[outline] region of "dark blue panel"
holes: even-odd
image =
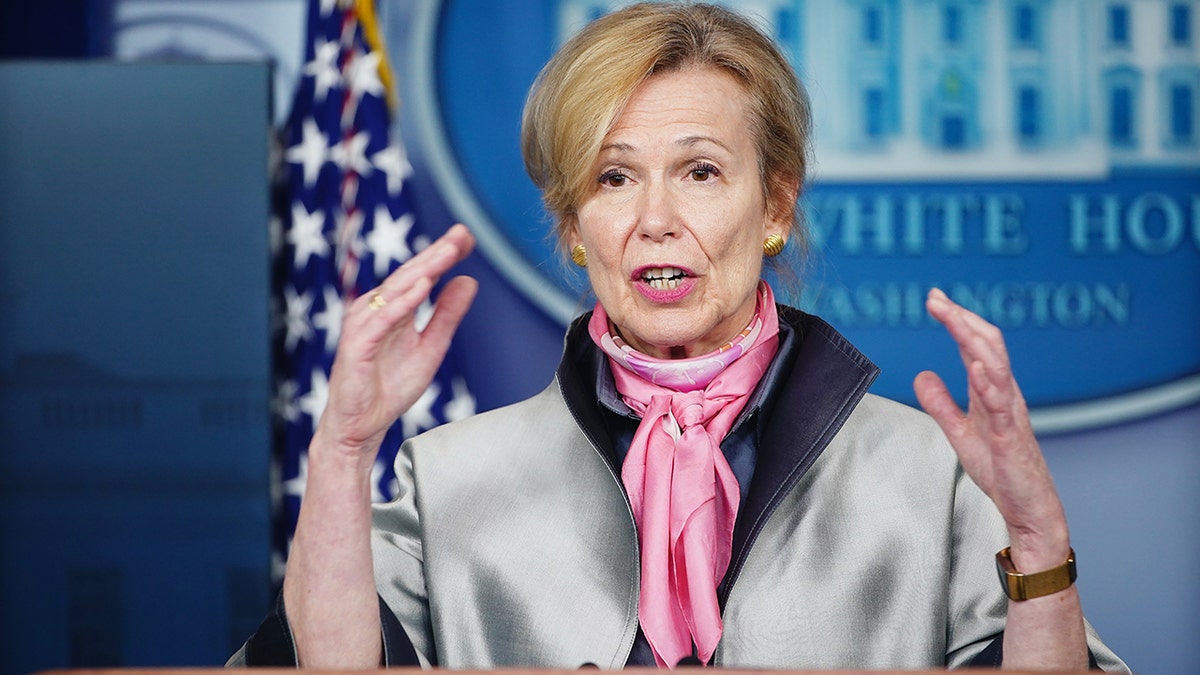
[[[266,65],[58,63],[0,64],[0,302],[0,542],[0,672],[24,673],[52,667],[130,665],[220,665],[251,613],[265,613],[269,592],[269,420],[268,187],[269,69]]]

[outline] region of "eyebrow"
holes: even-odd
[[[677,141],[677,145],[689,148],[705,142],[711,143],[719,147],[728,152],[731,149],[726,145],[716,138],[708,136],[689,136]]]
[[[697,135],[680,138],[674,143],[681,148],[690,148],[705,142],[711,143],[719,147],[728,152],[731,152],[730,148],[719,140],[710,136]],[[621,153],[635,151],[635,146],[627,143],[617,142],[612,143],[607,143],[601,146],[600,152],[616,151]]]

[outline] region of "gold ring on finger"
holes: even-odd
[[[368,306],[371,310],[380,310],[387,302],[381,293],[376,292],[371,295]]]

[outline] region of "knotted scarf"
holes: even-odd
[[[616,387],[626,404],[641,418],[622,467],[622,480],[628,493],[639,532],[641,559],[639,620],[659,666],[673,667],[694,651],[702,663],[709,663],[723,630],[716,590],[730,563],[733,532],[740,496],[737,480],[719,447],[774,357],[778,347],[778,319],[771,289],[764,281],[759,285],[756,313],[749,325],[731,341],[707,355],[685,359],[658,359],[638,352],[612,333],[604,308],[598,304],[589,323],[590,336],[609,358]]]

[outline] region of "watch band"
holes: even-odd
[[[1045,571],[1029,574],[1020,573],[1015,568],[1011,559],[1009,546],[996,554],[996,563],[1001,583],[1007,596],[1012,600],[1021,601],[1057,593],[1070,587],[1075,581],[1077,577],[1074,552],[1072,548],[1067,559],[1062,565]]]

